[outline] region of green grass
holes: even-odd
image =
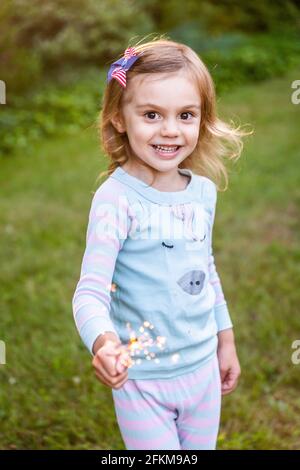
[[[6,342],[8,364],[0,366],[0,449],[124,449],[114,413],[111,390],[96,380],[91,364],[91,357],[78,336],[72,317],[71,301],[78,278],[85,244],[85,232],[92,193],[96,188],[96,176],[107,166],[98,148],[94,129],[84,129],[79,135],[40,143],[33,148],[30,157],[20,154],[1,160],[0,241],[2,248],[0,252],[0,338]],[[300,367],[291,363],[292,341],[300,339],[299,294],[300,271],[299,216],[300,190],[299,149],[300,107],[292,104],[290,98],[292,81],[299,78],[300,71],[254,86],[247,86],[219,99],[220,115],[252,124],[256,134],[247,139],[242,157],[231,172],[229,189],[224,193],[219,193],[214,235],[214,247],[217,266],[233,321],[242,372],[239,388],[233,394],[223,398],[222,418],[218,444],[218,449],[297,449],[300,442]]]

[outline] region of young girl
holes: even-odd
[[[221,121],[216,115],[214,86],[208,70],[196,53],[185,45],[161,38],[126,49],[123,57],[111,65],[108,75],[101,118],[101,131],[103,147],[110,160],[107,179],[96,191],[92,201],[80,278],[73,297],[74,319],[81,338],[93,356],[92,363],[99,381],[111,387],[118,425],[127,449],[215,449],[219,425],[221,397],[235,390],[240,372],[230,317],[215,264],[212,248],[212,234],[216,205],[218,182],[222,174],[228,181],[223,157],[238,158],[241,152],[243,132]],[[232,150],[228,154],[228,143]]]

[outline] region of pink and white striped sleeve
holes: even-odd
[[[212,245],[212,235],[216,210],[217,196],[217,189],[215,183],[209,179],[206,179],[204,194],[205,201],[211,215],[211,226],[209,246],[209,260],[208,264],[209,276],[209,281],[214,289],[216,296],[214,309],[218,332],[233,327],[232,323],[223,291],[219,275],[216,268]]]
[[[75,290],[72,301],[73,314],[75,323],[80,337],[93,356],[93,345],[97,337],[107,331],[113,332],[118,335],[109,315],[110,307],[113,274],[118,254],[128,234],[128,202],[126,196],[120,192],[120,184],[111,178],[105,181],[98,189],[94,195],[91,205],[86,237],[86,246],[82,261],[80,277]]]

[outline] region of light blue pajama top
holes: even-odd
[[[216,209],[217,193],[216,185],[206,177],[198,175],[187,169],[177,169],[180,173],[190,176],[190,181],[183,191],[161,192],[128,173],[119,166],[96,191],[92,199],[80,276],[72,301],[74,320],[80,336],[91,354],[93,345],[97,337],[107,331],[112,331],[118,336],[123,344],[131,345],[133,365],[128,368],[128,379],[170,378],[193,371],[211,359],[216,352],[218,331],[233,327],[215,265],[212,247],[212,231]],[[139,343],[134,342],[134,337],[139,338]]]

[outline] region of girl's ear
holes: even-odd
[[[120,113],[118,113],[110,119],[112,124],[119,133],[123,133],[126,131],[125,124],[123,118]]]

